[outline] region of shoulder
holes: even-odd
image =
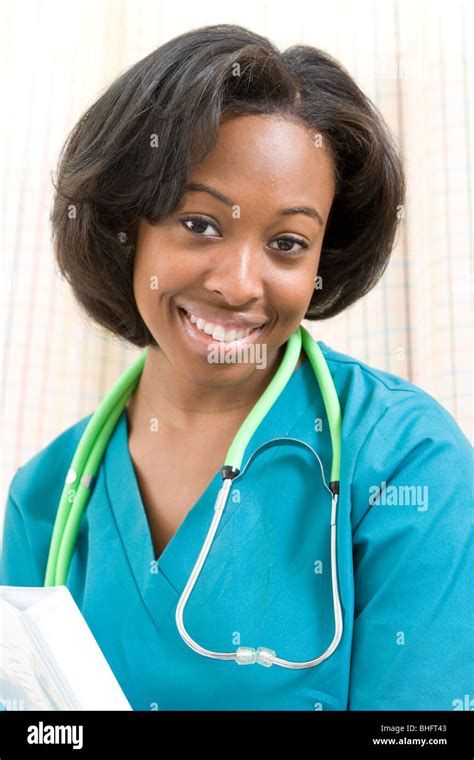
[[[52,495],[60,497],[64,484],[66,475],[75,451],[83,433],[92,415],[92,413],[70,426],[57,436],[24,464],[18,468],[10,484],[9,496],[17,505],[34,503],[39,514],[44,513],[51,502]]]
[[[460,453],[466,454],[470,449],[469,441],[450,412],[438,401],[422,388],[395,374],[371,366],[355,357],[336,351],[322,341],[317,341],[331,372],[341,406],[343,421],[343,432],[347,438],[359,439],[360,444],[374,436],[383,439],[383,444],[390,447],[405,447],[426,436],[446,440],[459,449]]]
[[[392,535],[396,525],[403,531],[411,520],[417,531],[428,531],[430,525],[437,524],[438,536],[449,534],[455,524],[469,528],[472,512],[471,498],[473,481],[472,469],[473,455],[471,444],[449,411],[431,395],[416,385],[391,373],[371,367],[357,359],[334,351],[324,344],[320,345],[332,375],[341,404],[342,418],[341,477],[345,479],[352,506],[353,527],[358,526],[357,540],[364,542],[368,535],[375,546],[377,534],[381,542],[386,539],[387,531]],[[406,505],[411,498],[415,499],[416,510],[375,510],[371,507],[374,494],[382,494],[380,501]],[[425,517],[423,524],[419,520],[420,511]],[[425,516],[428,500],[430,507]]]
[[[1,538],[0,569],[0,584],[5,585],[36,586],[43,585],[44,576],[53,527],[67,472],[80,439],[92,415],[89,415],[65,430],[17,470],[10,484],[5,508]]]
[[[1,537],[0,570],[0,584],[5,585],[36,586],[43,585],[44,576],[53,527],[67,472],[80,439],[92,415],[89,415],[65,430],[17,470],[10,484],[4,515]]]

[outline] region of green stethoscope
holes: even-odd
[[[275,664],[285,668],[300,669],[316,666],[330,656],[338,646],[343,628],[338,585],[336,542],[336,519],[339,489],[341,441],[341,409],[330,371],[317,343],[303,326],[299,325],[288,341],[283,359],[271,382],[240,427],[227,453],[221,472],[223,483],[218,493],[210,526],[204,543],[176,608],[176,622],[180,635],[188,646],[201,655],[220,660],[234,660],[241,665],[258,663],[266,667]],[[325,488],[331,496],[331,575],[335,630],[333,639],[325,652],[315,659],[296,662],[277,657],[275,651],[269,648],[240,646],[234,652],[215,652],[200,646],[189,635],[184,625],[183,618],[185,606],[207,557],[226,505],[233,481],[242,476],[257,451],[277,441],[302,445],[309,449],[318,459]],[[91,487],[100,465],[105,449],[117,422],[129,398],[138,384],[147,354],[146,349],[118,380],[92,416],[82,436],[67,474],[54,526],[45,577],[45,586],[65,585],[82,515],[91,493]],[[300,440],[286,437],[273,439],[261,445],[251,456],[241,472],[240,469],[245,450],[254,433],[290,379],[298,361],[302,345],[311,363],[320,388],[329,423],[332,448],[331,480],[328,488],[324,476],[324,472],[320,458],[311,446]]]

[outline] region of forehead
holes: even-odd
[[[193,168],[190,174],[190,181],[213,183],[225,193],[227,189],[237,203],[250,196],[266,199],[261,194],[270,192],[288,200],[289,196],[305,196],[307,200],[330,201],[334,190],[334,174],[331,154],[324,137],[314,129],[299,121],[279,115],[250,114],[225,117],[220,125],[217,143],[201,162]]]

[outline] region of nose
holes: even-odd
[[[254,246],[245,245],[238,247],[232,247],[226,254],[221,250],[219,254],[219,260],[207,277],[205,284],[207,289],[223,296],[228,304],[235,306],[240,306],[254,300],[262,299],[264,292],[263,263],[262,258]]]

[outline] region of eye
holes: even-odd
[[[217,231],[217,227],[210,221],[207,218],[199,216],[187,216],[180,219],[183,225],[188,230],[197,234],[207,236],[212,236],[212,234],[203,232],[202,228],[210,227]],[[189,222],[195,227],[191,227],[186,224]]]
[[[219,230],[215,224],[207,218],[199,215],[188,215],[180,219],[180,221],[186,229],[198,235],[211,237],[214,236],[212,232],[205,232],[206,228],[210,228],[219,234]],[[288,235],[282,236],[271,242],[278,242],[283,241],[284,247],[280,247],[272,250],[277,250],[282,253],[296,254],[309,247],[308,243],[302,239],[293,236]],[[299,245],[300,249],[290,250],[294,245]]]
[[[296,250],[291,250],[287,247],[283,248],[279,247],[277,250],[283,253],[289,253],[293,254],[298,253],[302,250],[308,248],[309,246],[307,242],[303,240],[293,236],[282,236],[271,242],[277,242],[282,241],[286,244],[292,246],[296,244],[301,246],[301,248]]]

